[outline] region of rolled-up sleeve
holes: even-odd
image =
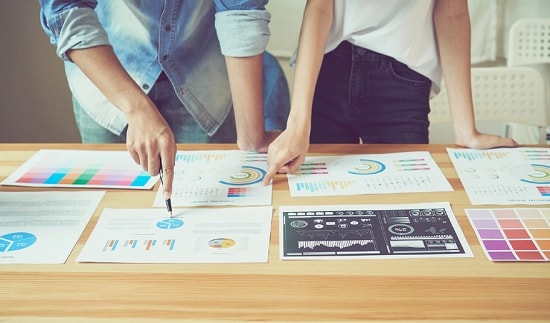
[[[262,53],[265,49],[269,40],[270,35],[269,24],[271,16],[265,8],[268,0],[215,0],[216,8],[215,26],[221,49],[223,55],[234,57],[242,57],[253,56]]]
[[[70,60],[66,53],[69,49],[80,49],[103,45],[110,45],[107,34],[101,24],[95,11],[95,1],[65,1],[41,1],[41,23],[44,30],[49,37],[52,44],[56,46],[56,52],[58,56],[64,60]],[[62,4],[69,3],[66,5]]]

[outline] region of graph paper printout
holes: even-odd
[[[213,206],[236,205],[244,206],[257,205],[271,205],[272,199],[272,184],[263,186],[262,181],[267,171],[267,155],[258,153],[233,150],[213,150],[209,151],[178,151],[176,155],[173,188],[171,200],[174,207],[200,206]],[[157,193],[153,206],[161,208],[165,204],[161,187]]]
[[[504,148],[481,150],[447,148],[448,153],[472,205],[495,204],[503,205],[522,204],[550,204],[550,148],[525,148]]]
[[[409,152],[381,154],[331,156],[308,156],[295,174],[287,174],[291,197],[378,194],[449,191],[453,189],[428,151],[417,151]]]

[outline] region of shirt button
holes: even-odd
[[[165,27],[165,31],[170,31],[171,29],[171,25],[166,25]]]
[[[145,90],[149,89],[149,85],[148,84],[144,84],[143,83],[142,88]]]
[[[168,55],[163,55],[162,60],[165,61],[168,59]]]

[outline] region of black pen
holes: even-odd
[[[167,210],[170,218],[174,217],[173,216],[171,201],[171,199],[169,198],[165,200]],[[161,183],[164,190],[163,177],[163,172],[162,163],[160,169],[159,174]]]

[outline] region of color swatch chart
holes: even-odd
[[[472,205],[493,204],[550,204],[550,148],[531,148],[502,148],[486,150],[461,149],[447,148],[448,154],[458,174]]]
[[[452,187],[433,159],[429,152],[423,151],[397,153],[361,155],[323,156],[308,156],[297,172],[287,175],[290,191],[292,197],[374,194],[425,192],[452,191]]]
[[[550,208],[503,208],[501,209],[465,209],[468,218],[488,258],[493,261],[550,261]]]
[[[271,205],[271,199],[272,189],[271,185],[262,185],[262,181],[266,173],[267,161],[267,155],[258,153],[233,150],[214,150],[210,151],[177,151],[176,158],[173,191],[171,198],[173,207],[208,205]],[[153,206],[163,207],[165,203],[162,194],[162,190],[158,190]]]
[[[78,150],[40,150],[28,160],[1,184],[6,185],[44,187],[100,188],[151,189],[158,178],[152,177],[133,161],[127,151],[100,151]]]

